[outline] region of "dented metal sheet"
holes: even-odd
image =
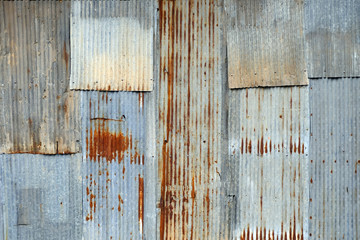
[[[226,219],[222,217],[222,195],[221,174],[222,152],[227,150],[222,145],[222,134],[225,124],[222,120],[223,108],[223,95],[226,90],[223,72],[224,52],[222,48],[222,9],[220,1],[210,1],[193,0],[189,1],[159,1],[160,55],[160,76],[158,90],[157,150],[159,163],[160,197],[159,201],[160,215],[158,220],[159,228],[159,234],[158,239],[220,239],[225,236]]]
[[[151,91],[153,87],[153,14],[154,9],[152,0],[140,1],[130,0],[132,1],[72,1],[71,29],[71,39],[72,53],[71,60],[72,72],[70,85],[71,89],[118,91]]]
[[[309,156],[310,160],[308,182],[310,185],[309,208],[309,239],[360,239],[360,144],[359,140],[360,136],[360,94],[359,96],[360,83],[359,79],[347,78],[333,80],[329,79],[310,80],[310,117],[311,121],[310,148]]]
[[[81,239],[82,234],[81,207],[82,209],[81,178],[81,154],[61,156],[53,156],[22,154],[10,154],[5,155],[0,155],[0,187],[1,193],[0,200],[2,215],[1,214],[0,239],[25,239],[29,240],[50,239]]]
[[[149,110],[152,105],[146,93],[114,92],[82,92],[82,101],[83,138],[87,140],[83,144],[83,197],[83,216],[84,226],[83,235],[84,239],[139,239],[144,238],[155,239],[155,232],[153,228],[156,224],[155,203],[155,195],[153,194],[156,184],[154,161],[154,154],[146,149],[154,149],[154,141],[150,141],[152,135],[148,132],[153,129]]]
[[[0,117],[0,152],[15,153],[65,154],[78,152],[80,148],[80,119],[78,99],[78,94],[69,91],[70,57],[70,44],[69,40],[70,20],[70,3],[50,1],[43,2],[4,1],[0,3]]]
[[[345,0],[341,1],[335,0],[308,0],[305,6],[305,25],[306,45],[307,65],[309,78],[320,78],[327,77],[331,78],[340,77],[360,77],[360,1],[356,0]]]
[[[232,196],[234,200],[232,215],[228,224],[232,226],[232,239],[308,239],[308,177],[309,122],[308,87],[287,87],[283,88],[250,89],[233,91],[229,92],[229,142],[230,166],[227,174],[232,175],[228,188],[228,195]]]
[[[230,88],[241,88],[267,86],[307,85],[308,81],[305,70],[304,49],[303,18],[303,1],[285,0],[278,1],[268,0],[257,1],[249,0],[243,1],[229,0],[225,0],[225,7],[227,14],[227,43],[228,65],[228,79]]]

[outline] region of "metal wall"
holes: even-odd
[[[57,2],[0,2],[0,15],[1,38],[0,59],[0,81],[7,84],[0,93],[2,101],[0,127],[1,139],[9,132],[24,139],[21,146],[32,146],[27,129],[21,119],[29,113],[47,126],[46,135],[34,128],[40,139],[50,133],[53,138],[44,142],[56,142],[56,137],[63,134],[70,146],[81,153],[41,150],[25,154],[0,154],[0,239],[348,239],[360,239],[359,149],[360,123],[359,75],[349,78],[338,78],[337,71],[326,71],[326,75],[315,75],[319,62],[327,67],[336,66],[313,57],[319,55],[306,38],[305,57],[297,47],[286,59],[301,62],[305,59],[309,74],[310,86],[275,87],[230,89],[228,79],[229,68],[234,41],[228,38],[229,18],[224,0],[158,1],[126,2],[138,6],[139,23],[152,29],[152,42],[146,50],[151,52],[152,91],[112,91],[140,89],[104,89],[97,91],[82,84],[105,69],[95,64],[95,73],[90,71],[88,79],[76,77],[86,73],[78,64],[93,53],[105,41],[104,49],[110,54],[114,44],[127,36],[110,34],[78,49],[72,39],[79,40],[79,32],[70,33],[70,12],[81,14],[81,24],[92,29],[81,29],[95,34],[97,27],[107,34],[128,10],[115,8],[121,3],[115,1]],[[48,96],[23,88],[33,77],[26,77],[28,65],[33,66],[34,76],[42,76],[40,83],[52,88]],[[345,41],[342,46],[337,34],[330,38],[347,51],[341,53],[355,60],[342,62],[337,56],[331,60],[354,70],[356,53]],[[304,23],[305,35],[316,11],[313,2],[296,1],[297,6],[305,6]],[[13,56],[4,43],[19,43],[11,47],[21,56],[26,56],[16,68],[11,68]],[[351,8],[358,5],[356,1],[349,1],[340,8],[353,13],[345,16],[349,23],[359,21]],[[73,96],[68,117],[58,106],[69,95]],[[285,68],[276,50],[270,53],[271,65]],[[73,132],[55,130],[68,118],[73,122]],[[54,77],[42,77],[48,64],[62,72]],[[272,81],[262,63],[252,67],[267,81]],[[258,42],[251,46],[252,37],[235,47],[243,51],[250,51]],[[76,81],[88,91],[69,91],[70,79]],[[279,35],[298,37],[290,28],[278,28]],[[30,58],[29,52],[44,48],[45,57]],[[54,36],[60,44],[46,43],[47,36]],[[295,64],[294,71],[303,70],[303,64]],[[259,4],[269,3],[273,8],[278,3],[263,0]],[[335,14],[334,2],[330,1],[332,7],[329,16]],[[31,49],[34,38],[41,45]],[[20,80],[22,85],[18,88],[9,88]],[[33,101],[22,99],[27,94],[31,94]],[[23,27],[28,25],[35,29],[32,33]],[[57,90],[65,95],[56,100]],[[154,10],[141,8],[150,3]],[[8,121],[9,116],[15,116],[20,120]],[[358,39],[358,30],[349,30]],[[253,12],[247,12],[247,16],[254,20]],[[103,25],[103,17],[111,25]],[[113,58],[120,57],[115,50]],[[19,38],[25,34],[31,38]],[[112,77],[103,82],[109,84]],[[284,1],[289,6],[295,3]],[[296,18],[301,22],[301,14]]]

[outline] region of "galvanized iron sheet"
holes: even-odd
[[[153,87],[153,25],[154,19],[153,12],[153,0],[139,1],[133,0],[129,1],[72,1],[71,36],[72,55],[71,60],[72,72],[70,85],[71,89],[123,91],[151,91]]]
[[[360,0],[308,0],[305,6],[305,23],[306,49],[308,74],[310,78],[335,77],[360,77]]]
[[[0,239],[24,239],[28,240],[51,239],[81,239],[82,233],[81,209],[82,205],[81,180],[81,155],[52,156],[23,154],[0,155],[0,188],[1,192],[0,200],[2,215],[0,221],[3,225],[0,226]]]
[[[307,85],[308,81],[305,69],[304,46],[303,21],[303,1],[285,0],[265,0],[259,1],[247,0],[243,1],[231,0],[225,0],[225,7],[228,17],[227,45],[228,63],[228,76],[230,88],[240,88],[264,86],[278,86],[301,85]]]
[[[230,165],[234,166],[226,174],[233,175],[233,180],[230,184],[229,191],[236,203],[230,222],[232,226],[232,239],[307,239],[308,219],[308,169],[309,127],[308,87],[287,87],[285,88],[276,88],[236,90],[231,91],[229,95],[229,139]]]
[[[70,28],[70,2],[61,3],[53,1],[40,2],[16,1],[1,1],[0,6],[0,119],[0,152],[13,153],[32,153],[55,154],[72,153],[80,151],[80,115],[77,93],[69,92],[70,54],[69,32]]]
[[[308,181],[310,185],[309,208],[309,239],[360,239],[360,144],[359,140],[360,136],[360,94],[359,96],[360,83],[359,79],[347,78],[333,80],[329,79],[310,80],[310,117],[311,121],[309,177]]]
[[[83,206],[84,230],[83,235],[84,239],[139,239],[144,238],[155,239],[156,207],[154,190],[156,186],[156,176],[152,175],[156,172],[154,165],[154,154],[146,149],[155,149],[150,132],[155,121],[149,116],[152,105],[145,93],[117,92],[118,93],[96,92],[82,92],[82,99],[83,139],[87,139],[83,144],[83,157],[84,161],[83,178]]]
[[[160,194],[159,239],[218,239],[225,234],[221,226],[226,225],[225,219],[221,218],[221,175],[222,151],[227,151],[222,146],[222,127],[225,122],[222,119],[224,80],[222,72],[222,8],[219,1],[210,1],[193,0],[189,1],[159,1],[160,55],[160,76],[158,90],[158,121],[157,148],[159,163]]]

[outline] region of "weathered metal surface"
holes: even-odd
[[[1,200],[2,210],[0,233],[0,239],[25,239],[29,240],[48,239],[81,239],[82,230],[81,213],[82,204],[81,181],[81,154],[74,155],[58,156],[32,155],[30,154],[13,154],[9,155],[0,155],[0,166]]]
[[[153,0],[139,1],[133,0],[129,1],[72,1],[71,34],[71,43],[72,49],[71,64],[72,68],[71,81],[70,85],[71,89],[123,91],[151,91],[153,87],[153,40],[154,4]]]
[[[309,156],[310,160],[308,181],[310,185],[309,208],[309,239],[360,239],[360,149],[359,145],[360,129],[360,97],[358,93],[360,86],[360,79],[348,78],[334,80],[328,79],[310,80],[310,114],[311,124],[310,147]]]
[[[228,187],[228,195],[233,197],[234,207],[228,224],[232,226],[232,239],[307,239],[308,219],[308,177],[309,119],[308,87],[287,87],[285,88],[270,88],[238,90],[232,90],[229,94],[229,139],[230,169],[225,173],[233,177]]]
[[[243,1],[229,0],[225,0],[225,7],[228,17],[227,34],[228,72],[229,88],[242,88],[264,86],[278,86],[301,85],[307,85],[308,81],[305,69],[304,46],[303,21],[303,1],[283,0],[269,0],[257,1],[249,0]]]
[[[55,154],[72,153],[80,151],[80,115],[78,107],[78,94],[69,91],[69,79],[70,67],[69,63],[70,49],[69,35],[70,27],[70,3],[50,1],[43,2],[13,1],[1,1],[0,6],[0,119],[0,152],[13,153],[32,153]]]
[[[155,239],[156,212],[156,197],[153,193],[156,186],[156,169],[154,165],[154,154],[151,149],[155,149],[154,142],[151,140],[155,122],[151,117],[153,105],[149,96],[145,93],[119,92],[82,92],[83,139],[87,139],[83,144],[83,157],[84,161],[83,178],[83,218],[84,223],[83,234],[84,239],[139,239],[144,238]]]
[[[307,62],[308,74],[310,78],[335,77],[360,77],[360,1],[356,0],[346,0],[342,1],[332,0],[308,0],[305,6],[305,26]]]
[[[223,107],[224,79],[222,62],[224,61],[222,48],[222,12],[221,1],[209,1],[193,0],[189,1],[159,1],[160,61],[158,95],[157,150],[159,161],[160,200],[158,206],[160,210],[158,239],[219,239],[225,234],[221,228],[226,220],[221,217],[221,175],[222,151],[227,151],[222,146],[222,131],[225,123],[222,119]]]

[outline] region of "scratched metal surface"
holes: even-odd
[[[81,191],[82,187],[81,174],[81,154],[63,156],[59,155],[54,156],[23,154],[9,154],[5,155],[0,155],[0,182],[2,213],[0,232],[0,239],[67,239],[81,239],[82,231],[82,195]]]
[[[360,1],[356,0],[345,0],[341,1],[333,0],[307,0],[305,6],[305,25],[306,45],[307,65],[309,78],[338,77],[360,77]]]
[[[153,56],[154,0],[148,0],[140,1],[134,0],[129,1],[72,1],[71,28],[71,43],[72,51],[71,62],[72,72],[70,85],[71,89],[123,91],[151,91],[153,87]]]
[[[156,174],[155,156],[153,152],[154,147],[154,132],[153,105],[150,96],[146,93],[124,92],[99,92],[89,91],[82,93],[82,102],[81,106],[83,126],[83,171],[83,238],[88,239],[155,239],[156,213],[155,193],[156,183]]]
[[[310,185],[309,208],[309,231],[310,239],[360,239],[360,129],[360,97],[358,93],[360,87],[360,83],[359,79],[353,78],[343,78],[341,79],[322,79],[310,81],[310,117],[311,121],[309,177],[308,181]]]
[[[0,152],[11,153],[33,153],[52,154],[75,153],[80,150],[80,119],[78,94],[69,91],[70,61],[70,2],[40,1],[0,1],[0,117]]]
[[[247,0],[243,1],[231,0],[225,0],[225,8],[227,15],[227,41],[228,63],[228,79],[230,88],[243,88],[263,86],[278,86],[307,85],[308,81],[305,69],[304,41],[303,26],[303,14],[304,4],[302,0],[263,0],[259,1]]]
[[[308,188],[307,175],[309,140],[309,116],[308,87],[283,87],[281,88],[266,88],[239,90],[232,90],[229,94],[229,144],[230,164],[232,165],[227,174],[231,175],[233,180],[229,186],[229,193],[233,198],[233,210],[231,219],[233,238],[242,239],[307,239],[308,219]]]

